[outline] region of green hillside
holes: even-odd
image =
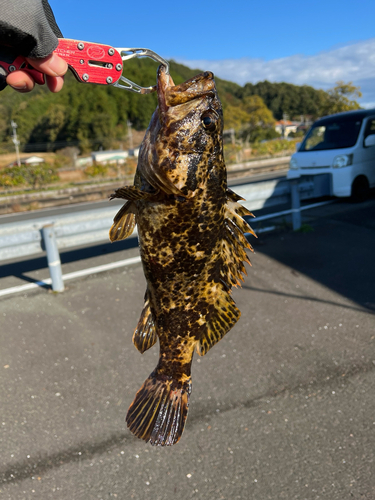
[[[112,148],[126,140],[128,119],[136,130],[145,130],[156,105],[156,93],[142,96],[111,87],[78,83],[69,71],[63,90],[57,94],[50,93],[44,86],[38,87],[28,94],[20,94],[8,88],[0,93],[0,152],[5,152],[13,148],[10,135],[10,121],[14,120],[18,126],[17,131],[21,145],[21,150],[30,151],[54,151],[69,146],[78,146],[82,153],[101,148]],[[302,114],[316,116],[329,113],[342,98],[345,92],[332,97],[329,93],[306,86],[299,87],[292,84],[263,82],[254,85],[249,83],[242,87],[234,83],[216,78],[217,89],[222,102],[227,127],[235,128],[240,138],[245,132],[248,141],[263,137],[259,133],[254,135],[254,117],[256,116],[256,127],[271,129],[274,119],[279,119],[285,112],[291,118]],[[139,59],[126,62],[124,76],[144,86],[154,85],[155,81],[156,65],[148,59]],[[176,84],[180,83],[202,71],[201,69],[190,69],[173,61],[171,61],[171,74]],[[354,101],[347,101],[354,107],[359,105]]]

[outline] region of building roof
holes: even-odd
[[[21,158],[20,161],[23,164],[40,163],[46,162],[45,161],[42,157],[36,156],[31,156],[26,158]]]
[[[282,120],[278,120],[275,125],[278,126],[282,125],[283,126],[296,126],[300,124],[302,122],[298,121]]]

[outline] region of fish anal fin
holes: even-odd
[[[205,355],[215,344],[221,340],[224,336],[237,322],[241,315],[239,310],[236,306],[234,301],[227,292],[223,289],[219,296],[215,298],[214,310],[209,316],[206,324],[207,330],[200,339],[197,345],[197,351],[200,356]]]
[[[136,328],[133,335],[133,342],[135,346],[138,350],[142,354],[156,343],[157,339],[157,335],[153,319],[152,314],[146,292],[146,298],[144,306],[139,320]]]
[[[170,446],[178,442],[183,432],[188,412],[190,393],[191,395],[191,381],[190,377],[183,383],[175,380],[165,375],[160,375],[155,370],[144,383],[140,390],[137,393],[133,402],[129,408],[126,419],[127,425],[129,429],[134,435],[143,440],[157,446]]]
[[[109,237],[111,242],[123,240],[132,234],[136,223],[135,216],[136,207],[133,201],[127,201],[119,211],[114,218],[114,222],[109,232]]]

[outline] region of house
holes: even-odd
[[[20,159],[20,164],[25,165],[31,166],[32,165],[36,165],[40,164],[45,163],[45,160],[43,158],[36,156],[29,156],[31,157],[21,158]],[[15,166],[17,165],[17,161],[15,161],[10,164],[9,163],[9,167]]]
[[[128,151],[124,151],[119,149],[120,150],[115,150],[97,151],[91,153],[92,160],[97,163],[107,164],[108,163],[125,163],[126,159],[129,155]]]
[[[93,164],[93,159],[90,155],[90,157],[81,157],[76,159],[75,162],[75,166],[79,168],[82,168],[90,166]]]
[[[285,137],[287,137],[291,132],[295,133],[296,132],[298,127],[301,123],[298,121],[283,120],[279,120],[275,125],[275,131],[281,135]]]
[[[45,159],[37,156],[31,156],[29,157],[20,159],[21,164],[30,165],[45,163]]]

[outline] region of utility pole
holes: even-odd
[[[287,134],[286,133],[286,122],[289,118],[288,114],[284,112],[283,113],[283,120],[282,133],[282,137],[285,138],[286,138]]]
[[[234,147],[235,145],[235,132],[233,127],[231,130],[230,128],[231,141],[231,143]]]
[[[11,125],[13,132],[13,138],[12,140],[15,146],[16,152],[17,164],[19,168],[21,164],[19,153],[19,145],[20,143],[18,139],[16,130],[17,126],[17,125],[12,119],[11,124]]]
[[[133,143],[132,126],[132,122],[131,124],[130,120],[127,120],[128,133],[129,149],[133,150]]]

